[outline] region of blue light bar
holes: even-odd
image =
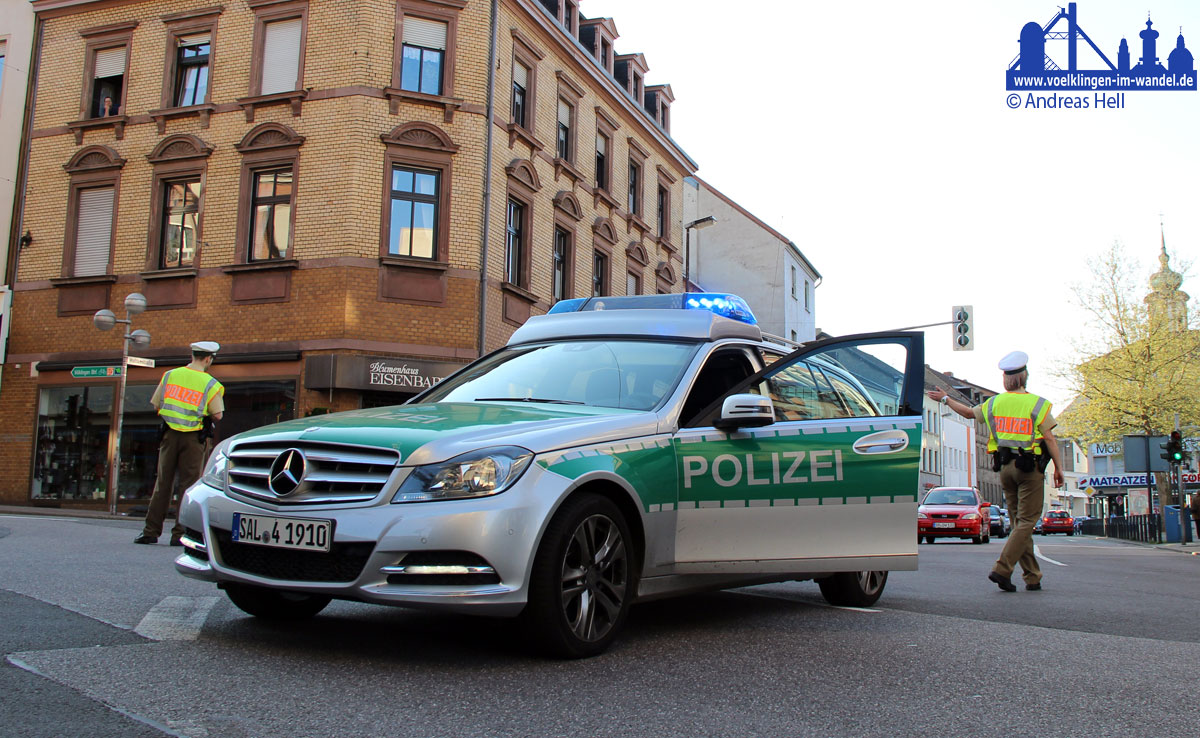
[[[560,301],[553,306],[548,314],[625,309],[692,309],[705,310],[721,316],[752,325],[757,325],[757,321],[747,303],[741,298],[735,295],[723,293],[685,293],[635,296],[578,298]]]

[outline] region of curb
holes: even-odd
[[[33,517],[41,516],[115,520],[141,520],[144,516],[114,515],[104,511],[43,507],[8,505],[0,505],[0,514],[7,515],[21,515]]]

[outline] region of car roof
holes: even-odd
[[[633,338],[669,338],[707,342],[733,338],[762,343],[763,337],[758,326],[730,319],[705,310],[627,309],[619,310],[580,312],[533,316],[514,332],[507,345],[573,338],[626,337]]]

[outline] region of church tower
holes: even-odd
[[[1169,268],[1169,257],[1165,248],[1165,233],[1159,258],[1161,268],[1149,280],[1151,291],[1145,298],[1152,323],[1162,320],[1167,321],[1167,325],[1174,330],[1186,330],[1188,322],[1187,317],[1187,306],[1188,294],[1179,289],[1182,283],[1182,276]]]

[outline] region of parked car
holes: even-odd
[[[1010,518],[1006,509],[994,506],[988,508],[990,516],[990,524],[989,529],[991,534],[1001,538],[1007,537],[1011,531],[1011,523]]]
[[[981,498],[975,489],[968,487],[938,487],[929,491],[918,510],[918,542],[923,537],[926,543],[933,543],[938,537],[970,538],[975,545],[990,541],[989,516],[987,511],[991,504]]]
[[[1041,533],[1045,535],[1053,533],[1065,533],[1069,536],[1073,536],[1075,531],[1073,518],[1068,512],[1060,510],[1052,510],[1044,515],[1041,520]]]

